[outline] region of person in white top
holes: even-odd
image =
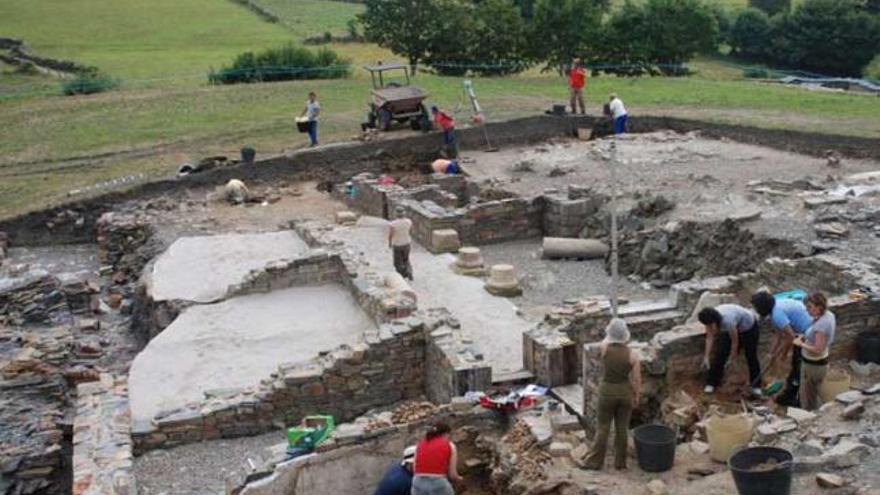
[[[395,210],[395,219],[390,222],[389,227],[388,242],[393,254],[393,263],[396,271],[403,277],[411,281],[413,280],[412,267],[410,263],[409,257],[411,245],[411,238],[410,233],[412,226],[412,221],[404,216],[405,212],[404,208],[398,206]]]
[[[321,108],[319,102],[317,101],[315,92],[310,92],[305,107],[300,116],[307,116],[309,125],[308,132],[310,140],[310,146],[315,147],[318,143],[317,138],[318,118]]]
[[[618,97],[615,93],[611,93],[609,97],[610,102],[609,107],[613,124],[614,134],[622,134],[626,132],[627,112],[622,101]]]

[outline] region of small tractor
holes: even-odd
[[[378,128],[382,131],[390,130],[392,122],[404,123],[408,122],[413,130],[429,131],[431,127],[431,121],[424,100],[428,97],[428,93],[410,83],[410,71],[408,66],[395,62],[385,63],[379,62],[374,65],[366,65],[362,67],[370,72],[373,88],[371,92],[371,100],[366,122],[362,124],[362,130],[369,128]],[[388,80],[387,73],[391,71],[402,71],[403,80]]]

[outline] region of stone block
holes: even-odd
[[[560,413],[551,416],[551,424],[555,432],[560,433],[579,430],[581,427],[579,420],[575,415],[564,413]]]
[[[456,252],[460,249],[461,245],[458,232],[452,229],[440,229],[438,230],[433,230],[431,234],[431,251],[436,253],[445,252]]]
[[[571,444],[567,442],[557,442],[553,441],[550,445],[548,450],[551,456],[556,457],[565,457],[569,456],[573,448]]]
[[[787,407],[787,416],[792,419],[793,419],[799,423],[803,423],[808,422],[814,420],[817,416],[816,414],[806,410],[794,407]]]
[[[338,211],[335,215],[335,219],[337,224],[347,225],[354,224],[357,220],[357,216],[354,212],[348,211]]]

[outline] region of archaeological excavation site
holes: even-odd
[[[487,125],[493,150],[479,128],[460,131],[459,174],[431,173],[440,148],[437,133],[328,145],[255,160],[211,156],[168,179],[119,190],[72,195],[67,203],[0,222],[0,494],[109,494],[372,495],[384,474],[437,421],[448,423],[458,453],[456,493],[468,495],[752,494],[784,477],[785,494],[880,494],[880,139],[852,138],[650,117],[632,119],[630,133],[611,137],[597,118],[545,115]],[[755,395],[744,357],[731,356],[722,386],[705,392],[705,328],[697,316],[705,308],[732,303],[751,309],[752,294],[764,290],[785,299],[821,290],[837,323],[817,410],[781,405],[770,396]],[[641,378],[629,423],[626,469],[615,469],[612,433],[603,470],[586,469],[600,423],[607,327],[615,316],[624,319]],[[388,225],[398,217],[411,221],[410,278],[395,270]],[[790,359],[766,364],[759,387],[787,378]],[[759,355],[763,361],[775,337],[770,320],[759,320]],[[747,454],[760,456],[750,464],[738,464]]]

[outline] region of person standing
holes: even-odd
[[[585,85],[586,73],[580,58],[574,58],[568,73],[569,80],[570,98],[571,114],[577,113],[576,103],[579,104],[580,114],[585,114],[585,107],[583,95],[583,90]]]
[[[598,421],[597,434],[590,452],[584,461],[587,469],[601,470],[604,465],[608,439],[612,421],[615,429],[614,450],[615,450],[614,465],[616,469],[626,469],[629,424],[632,411],[638,404],[640,400],[641,378],[639,356],[628,347],[630,336],[625,320],[614,317],[605,329],[606,336],[601,346],[601,352],[604,368],[602,380],[599,388]]]
[[[443,140],[447,155],[453,159],[458,157],[458,153],[455,132],[455,125],[453,117],[445,112],[439,110],[438,106],[432,106],[431,111],[434,121],[441,129],[443,133]]]
[[[321,109],[320,105],[317,99],[315,92],[309,92],[308,99],[301,115],[307,117],[308,121],[308,133],[310,140],[310,146],[313,147],[318,145],[317,135],[318,127],[318,119]]]
[[[827,375],[830,347],[836,334],[836,316],[827,309],[827,298],[822,292],[813,292],[806,299],[806,308],[813,320],[812,326],[801,336],[796,337],[793,342],[794,346],[799,348],[802,362],[800,372],[800,406],[810,412],[817,409],[822,405],[819,396],[819,388]]]
[[[416,447],[416,453],[414,465],[414,475],[412,485],[412,495],[454,495],[454,490],[451,482],[458,482],[463,481],[457,470],[458,457],[456,447],[449,439],[450,427],[445,423],[438,421],[431,426],[424,439],[419,441]]]
[[[758,382],[761,375],[758,356],[759,334],[758,319],[752,311],[737,304],[722,304],[715,307],[704,308],[698,314],[698,320],[704,325],[706,332],[703,366],[709,373],[704,392],[711,393],[722,383],[725,367],[735,359],[741,348],[744,349],[749,371],[751,391],[754,395],[761,395],[761,388]],[[733,359],[727,359],[732,355]]]
[[[761,318],[769,318],[776,335],[767,356],[765,363],[775,362],[776,358],[783,358],[788,352],[792,351],[792,345],[796,336],[805,334],[812,324],[812,319],[805,306],[802,302],[792,299],[777,299],[767,291],[759,291],[752,296],[751,301],[754,308]],[[798,401],[800,381],[801,352],[791,352],[791,366],[786,382],[786,388],[776,398],[776,402],[782,405],[798,407]]]
[[[416,446],[408,446],[403,453],[403,457],[401,462],[395,462],[385,473],[378,485],[373,495],[410,495],[412,490],[413,464],[415,458],[416,450]]]
[[[627,112],[622,101],[618,97],[615,92],[609,95],[609,109],[612,121],[614,134],[622,134],[626,132],[627,118]]]
[[[403,277],[411,281],[413,280],[412,267],[409,260],[409,256],[411,248],[411,237],[410,233],[412,226],[412,221],[405,217],[405,209],[398,205],[395,209],[395,219],[390,222],[389,227],[388,242],[393,254],[393,262],[395,270]]]

